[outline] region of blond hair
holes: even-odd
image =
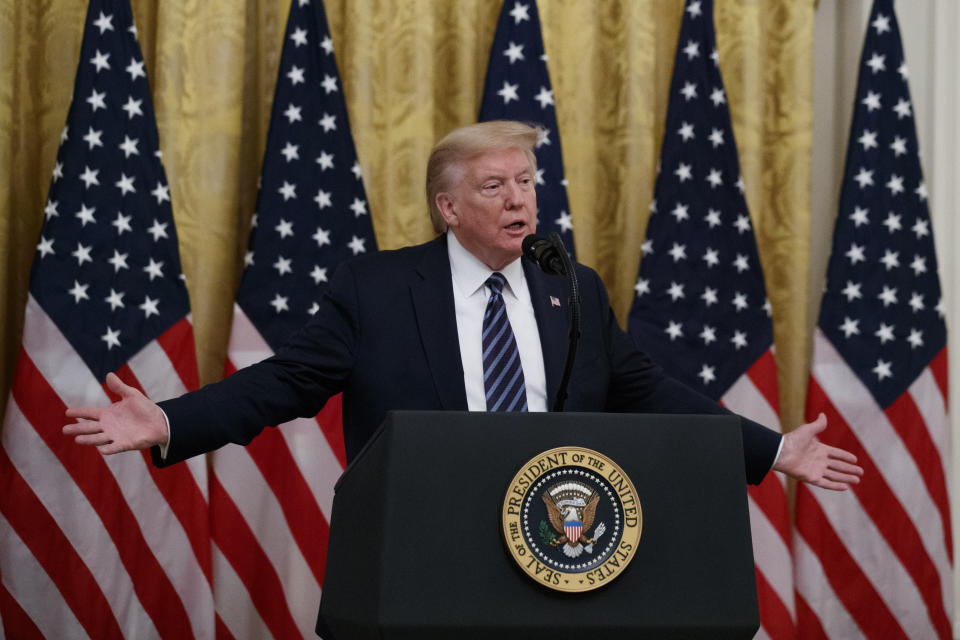
[[[536,160],[533,150],[539,138],[540,129],[520,122],[512,121],[489,121],[475,124],[456,129],[448,134],[435,145],[428,160],[426,176],[426,195],[433,227],[438,234],[447,231],[447,224],[436,205],[436,195],[450,188],[462,176],[465,162],[480,154],[492,151],[514,148],[522,150],[528,157],[532,171],[536,171]]]

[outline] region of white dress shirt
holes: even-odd
[[[459,342],[469,411],[486,411],[486,400],[482,354],[482,322],[490,292],[485,283],[493,271],[461,245],[452,232],[448,231],[447,236]],[[537,322],[520,257],[499,271],[507,279],[502,295],[510,323],[518,346],[524,377],[529,411],[547,411],[545,369]]]

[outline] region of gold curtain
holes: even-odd
[[[221,377],[234,295],[253,209],[289,0],[133,0],[133,9],[153,95],[185,273],[191,296],[202,382]],[[684,2],[680,0],[538,0],[556,102],[579,260],[596,268],[608,285],[618,317],[624,322],[631,302],[663,131],[673,59]],[[501,0],[324,0],[379,247],[394,248],[432,237],[423,194],[425,161],[434,140],[456,126],[475,121]],[[773,309],[784,424],[794,426],[801,418],[810,337],[806,336],[812,112],[812,45],[814,0],[716,0],[717,41],[747,193]],[[0,295],[5,309],[0,320],[0,408],[5,402],[18,350],[31,263],[39,235],[47,190],[73,87],[87,0],[0,1]]]

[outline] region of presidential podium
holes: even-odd
[[[526,413],[394,412],[340,479],[336,488],[317,633],[327,640],[377,639],[490,638],[498,639],[753,638],[759,623],[739,418],[718,416],[575,413]],[[501,513],[509,484],[524,464],[542,452],[567,445],[592,449],[614,460],[634,484],[642,511],[642,531],[632,560],[615,579],[592,591],[572,594],[551,590],[526,574],[510,555],[501,527]]]

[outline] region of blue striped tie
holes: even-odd
[[[484,377],[487,411],[527,411],[527,403],[525,383],[518,348],[509,320],[501,293],[506,280],[500,272],[494,272],[485,283],[491,290],[483,320],[482,335]]]

